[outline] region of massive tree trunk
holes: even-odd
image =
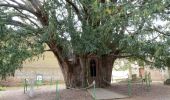
[[[168,71],[168,79],[170,79],[170,67],[166,68],[168,69],[167,73]]]
[[[74,63],[70,61],[71,62],[66,62],[62,64],[61,63],[61,67],[65,81],[66,85],[66,87],[74,88],[78,88],[87,87],[95,80],[97,88],[98,87],[104,87],[109,86],[111,82],[112,68],[114,60],[110,57],[106,56],[102,57],[98,57],[94,58],[86,57],[80,57],[76,59],[78,60]],[[91,59],[95,59],[96,63],[96,76],[91,76],[90,61]]]
[[[83,88],[87,87],[92,84],[95,79],[96,85],[96,87],[105,87],[110,85],[111,81],[112,70],[113,64],[115,60],[110,56],[104,56],[98,57],[93,55],[92,57],[90,56],[76,56],[74,60],[70,60],[66,59],[61,60],[59,56],[58,52],[54,52],[55,55],[59,61],[60,65],[60,67],[62,71],[64,78],[65,83],[67,88]],[[91,76],[90,61],[92,59],[96,61],[96,76]]]

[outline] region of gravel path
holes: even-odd
[[[137,84],[133,84],[132,87],[132,96],[128,98],[122,99],[117,99],[120,100],[170,100],[170,86],[166,86],[162,84],[158,83],[160,84],[153,83],[155,84],[152,84],[151,88],[148,92],[145,85]],[[26,94],[23,93],[23,89],[13,90],[1,91],[0,94],[0,100],[56,100],[55,86],[51,87],[42,87],[36,88],[35,86],[35,93],[34,97],[30,97]],[[60,100],[93,100],[90,95],[89,95],[87,91],[79,90],[74,90],[64,89],[64,86],[60,86]],[[117,92],[123,94],[127,95],[128,91],[127,86],[127,84],[113,84],[113,86],[108,88],[109,90]]]

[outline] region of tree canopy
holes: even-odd
[[[59,60],[63,60],[73,58],[76,56],[85,56],[91,54],[95,54],[99,56],[106,55],[114,56],[112,58],[127,58],[133,60],[138,60],[143,61],[154,66],[158,68],[163,68],[170,65],[170,30],[170,0],[101,0],[0,0],[0,76],[4,78],[9,75],[14,75],[15,70],[22,67],[23,61],[34,56],[37,56],[45,51],[58,51],[57,57]],[[51,50],[45,50],[45,44],[49,45]]]

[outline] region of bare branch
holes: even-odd
[[[49,49],[48,50],[44,50],[44,52],[52,51],[51,52],[54,50]]]
[[[16,9],[17,11],[20,12],[20,14],[23,14],[18,16],[19,16],[29,20],[32,24],[35,25],[37,28],[41,28],[33,21],[26,15],[21,11],[19,9]],[[23,15],[23,16],[22,16]]]
[[[36,11],[40,11],[41,10],[41,6],[42,6],[40,2],[38,1],[40,0],[29,0],[32,5],[36,10]]]
[[[29,7],[29,8],[23,5],[19,5],[19,6],[12,4],[0,4],[0,7],[9,7],[17,9],[25,10],[35,15],[36,15],[36,13],[33,9]]]
[[[79,19],[82,20],[79,9],[78,8],[71,0],[65,0],[66,2],[72,6],[76,13]]]
[[[154,30],[159,33],[167,36],[170,36],[170,34],[167,34],[159,30],[155,27],[154,27],[153,31]]]
[[[9,0],[11,1],[18,5],[22,5],[20,3],[15,0]]]
[[[10,19],[9,19],[5,21],[4,24],[17,26],[21,27],[25,27],[25,28],[33,30],[35,28],[33,27],[32,26],[18,21]]]
[[[170,34],[166,34],[165,32],[161,31],[154,26],[155,27],[151,28],[149,26],[148,30],[154,31],[158,33],[166,36],[170,36]]]
[[[5,22],[6,24],[18,26],[23,26],[25,27],[28,26],[23,23],[18,21],[11,20],[9,20]]]
[[[36,11],[37,9],[36,10],[32,4],[29,5],[31,6],[27,5],[31,2],[29,1],[30,2],[24,1],[26,2],[22,1],[26,4],[25,5],[21,4],[19,5],[11,4],[7,3],[9,4],[6,3],[0,4],[0,7],[10,7],[16,9],[23,10],[27,11],[36,16],[41,23],[41,24],[46,25],[48,24],[48,16],[43,13],[43,11],[39,10],[40,11]]]

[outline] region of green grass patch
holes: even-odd
[[[0,91],[5,91],[6,89],[6,87],[1,87],[0,85]]]

